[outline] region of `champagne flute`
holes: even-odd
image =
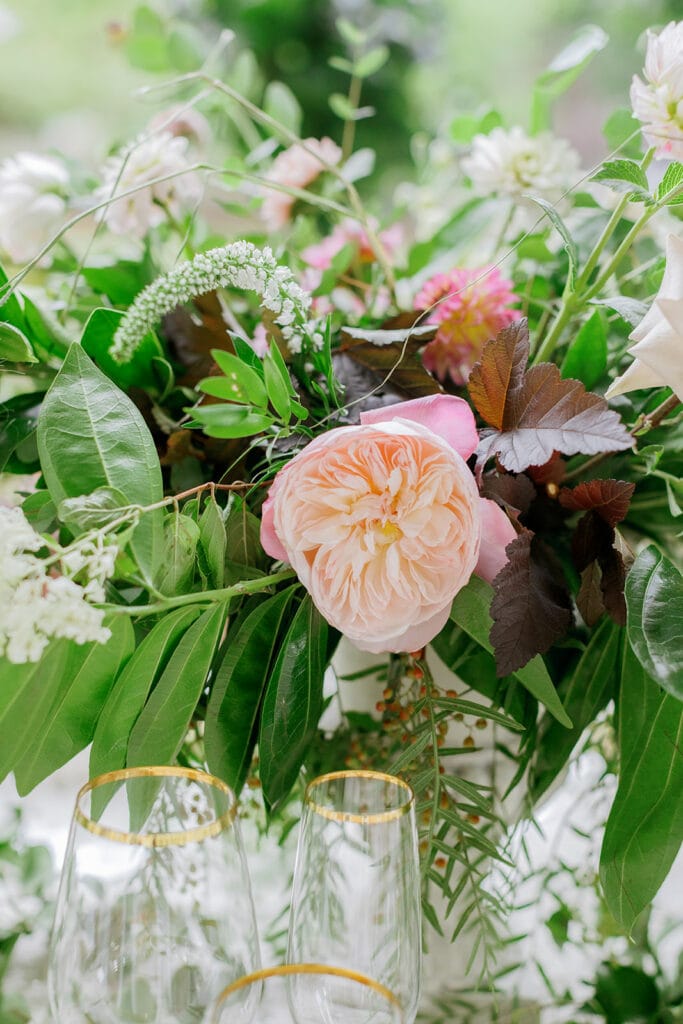
[[[412,1024],[416,1016],[420,989],[421,955],[421,911],[419,862],[413,791],[405,781],[383,773],[359,770],[328,773],[313,780],[306,789],[295,867],[287,960],[293,962],[315,961],[354,970],[376,980],[400,998],[406,1024]]]
[[[147,767],[112,772],[89,781],[78,794],[59,891],[50,948],[48,979],[51,1007],[58,1024],[199,1024],[207,1008],[228,983],[260,967],[258,937],[247,867],[236,817],[236,798],[224,782],[202,772],[178,767]]]
[[[380,983],[348,969],[318,964],[288,964],[262,970],[240,979],[227,986],[216,1002],[206,1024],[312,1024],[406,1024],[399,998]]]

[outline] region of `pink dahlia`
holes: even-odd
[[[448,273],[439,273],[425,283],[415,299],[414,309],[427,309],[434,306],[427,322],[439,325],[436,336],[424,350],[423,361],[426,368],[440,379],[450,378],[457,386],[466,383],[472,368],[478,359],[485,343],[517,318],[517,312],[507,307],[518,299],[512,291],[512,282],[502,276],[495,267],[475,269],[456,269]]]
[[[267,180],[274,184],[291,188],[303,189],[310,185],[325,169],[329,165],[336,166],[341,159],[342,152],[335,142],[327,137],[321,139],[309,138],[286,149],[277,156],[267,176]],[[285,226],[291,220],[291,211],[296,198],[273,188],[267,188],[261,210],[262,218],[269,229],[275,231]]]

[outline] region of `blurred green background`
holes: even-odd
[[[256,0],[150,0],[150,5],[165,17],[187,24],[209,44],[223,25],[235,29],[240,44],[252,50],[266,80],[274,77],[290,85],[305,110],[304,132],[340,136],[341,125],[328,106],[329,92],[346,92],[345,74],[328,66],[329,57],[345,53],[334,23],[339,16],[368,29],[370,42],[390,45],[391,59],[368,83],[361,101],[377,108],[377,118],[358,123],[359,142],[377,145],[382,161],[406,164],[410,137],[415,131],[445,128],[455,115],[489,104],[500,110],[506,121],[526,124],[531,83],[552,57],[584,22],[599,24],[610,36],[610,44],[557,107],[555,129],[569,137],[588,161],[604,152],[599,126],[614,105],[627,105],[630,77],[642,64],[642,41],[637,43],[645,28],[683,15],[683,0],[487,0]],[[149,118],[150,106],[133,97],[136,86],[158,80],[161,72],[131,66],[125,52],[137,0],[0,0],[0,157],[20,147],[41,149],[58,148],[97,164],[111,144],[131,135]]]

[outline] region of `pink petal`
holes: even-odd
[[[281,481],[281,475],[288,467],[284,467],[273,481],[267,497],[262,506],[262,515],[260,533],[260,540],[264,551],[274,559],[287,563],[289,562],[288,556],[278,537],[274,527],[274,504],[276,491]]]
[[[504,567],[508,560],[505,551],[507,545],[516,538],[517,534],[510,520],[504,511],[491,499],[480,498],[481,534],[481,543],[478,561],[474,571],[476,575],[491,583],[500,570]]]
[[[353,644],[361,650],[376,654],[385,653],[408,653],[420,650],[428,644],[440,632],[447,622],[450,613],[451,601],[445,607],[425,621],[409,628],[401,635],[394,638],[374,641],[366,637],[351,637]]]
[[[436,394],[398,403],[394,405],[361,413],[361,421],[362,425],[375,424],[395,419],[401,419],[417,422],[445,440],[463,459],[467,459],[475,451],[479,440],[474,415],[468,403],[464,400],[455,396],[443,394]]]

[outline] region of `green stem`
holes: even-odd
[[[107,606],[106,611],[110,614],[125,614],[135,617],[141,617],[156,614],[178,607],[206,602],[211,603],[224,603],[234,597],[257,593],[284,581],[294,578],[296,574],[293,570],[288,568],[270,575],[251,580],[242,581],[229,587],[225,588],[170,597],[149,605]]]
[[[355,119],[351,118],[345,121],[342,140],[342,162],[348,160],[352,153],[354,144],[356,125]],[[358,77],[353,75],[350,82],[348,100],[354,111],[358,109],[360,101],[362,85],[362,80]]]

